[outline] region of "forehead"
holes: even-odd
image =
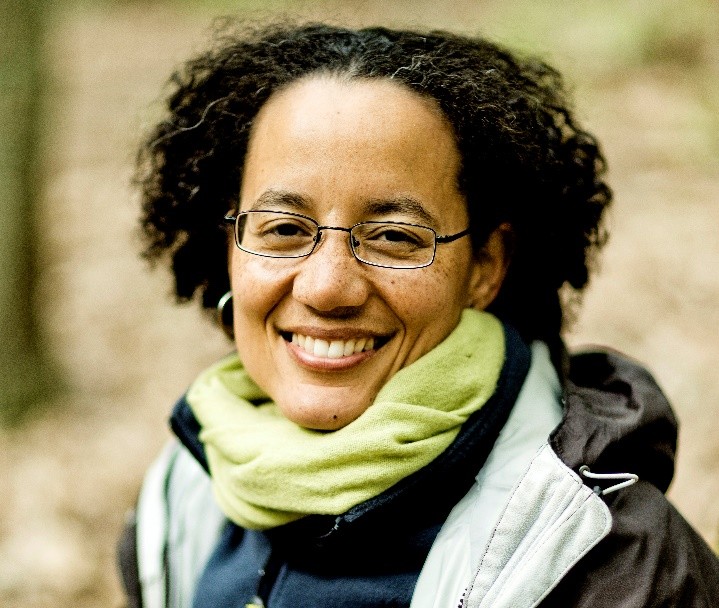
[[[413,123],[433,117],[431,127],[451,133],[451,127],[434,99],[420,95],[403,84],[388,78],[353,78],[348,76],[325,74],[316,74],[302,78],[273,94],[261,109],[256,120],[262,121],[267,113],[288,113],[298,119],[310,109],[315,120],[335,121],[345,118],[350,119],[356,124],[394,123],[399,119],[401,127],[406,116],[413,114],[417,116]]]
[[[294,83],[269,99],[254,121],[245,163],[241,195],[243,209],[253,205],[268,191],[293,192],[321,207],[329,203],[336,207],[370,201],[403,199],[420,201],[430,214],[443,214],[441,207],[449,205],[459,197],[464,204],[456,186],[460,160],[452,129],[436,103],[388,79],[346,79],[328,76],[315,76]]]

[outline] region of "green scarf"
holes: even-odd
[[[267,529],[291,522],[309,514],[339,514],[379,494],[407,476],[427,465],[450,445],[469,416],[483,405],[494,392],[506,356],[502,324],[490,314],[466,309],[454,331],[430,352],[395,374],[379,392],[373,404],[358,418],[344,427],[332,432],[305,429],[286,419],[249,376],[236,355],[229,356],[201,374],[188,392],[187,399],[202,428],[200,439],[204,445],[218,504],[228,518],[244,528]]]

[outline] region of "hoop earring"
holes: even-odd
[[[233,311],[231,304],[228,308],[227,304],[231,302],[233,297],[231,291],[227,291],[219,300],[217,306],[217,322],[227,337],[234,341]]]

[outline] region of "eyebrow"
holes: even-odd
[[[368,201],[366,211],[373,215],[387,215],[395,213],[408,216],[421,223],[431,226],[437,226],[437,220],[424,206],[421,202],[409,196],[399,196],[391,199],[376,199]]]
[[[438,219],[427,210],[423,204],[411,196],[403,195],[387,199],[371,199],[366,202],[363,212],[368,215],[377,216],[396,214],[407,216],[414,221],[430,226],[438,226]],[[270,189],[262,193],[251,206],[248,211],[278,208],[308,214],[312,206],[310,200],[301,194],[287,191]]]
[[[266,191],[261,194],[248,210],[252,211],[279,207],[290,210],[307,212],[310,204],[307,198],[297,193],[280,190],[271,190]]]

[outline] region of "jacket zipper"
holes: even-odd
[[[271,592],[281,568],[282,562],[277,556],[276,552],[272,552],[264,567],[259,571],[260,577],[257,586],[257,591],[251,602],[245,605],[245,608],[266,608]]]

